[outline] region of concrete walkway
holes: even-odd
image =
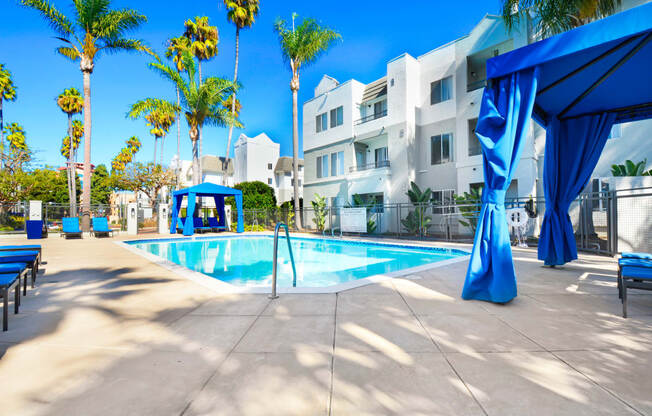
[[[652,415],[652,293],[630,291],[630,319],[622,319],[615,284],[615,260],[590,255],[559,269],[542,268],[534,250],[514,250],[519,281],[519,298],[507,305],[462,301],[459,296],[467,267],[464,262],[386,282],[328,295],[284,295],[272,302],[263,295],[218,295],[114,244],[111,239],[64,240],[55,237],[43,241],[45,265],[34,290],[29,291],[18,316],[10,315],[10,331],[0,334],[0,415],[138,415],[471,415]],[[27,242],[4,237],[0,244]]]

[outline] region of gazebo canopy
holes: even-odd
[[[652,110],[652,33],[652,3],[648,3],[544,40],[523,47],[487,60],[487,79],[495,79],[529,68],[539,67],[538,85],[534,109],[534,118],[544,126],[548,124],[551,115],[555,115],[560,119],[608,111],[617,113],[617,122],[629,121],[649,117]]]
[[[485,183],[483,201],[462,298],[506,302],[516,297],[516,281],[504,205],[505,193],[519,160],[529,120],[533,118],[547,130],[543,177],[546,207],[538,247],[538,257],[548,265],[561,265],[578,257],[568,209],[590,178],[614,123],[652,118],[652,2],[643,5],[487,60],[488,85],[484,92],[476,134],[482,145]]]
[[[210,197],[214,198],[215,203],[218,214],[218,225],[221,227],[226,227],[226,218],[224,204],[224,198],[232,195],[235,199],[237,211],[237,233],[244,233],[242,201],[242,191],[228,187],[206,182],[200,184],[173,192],[173,202],[170,232],[172,234],[176,233],[180,210],[184,195],[188,198],[185,221],[183,224],[183,235],[194,235],[195,219],[193,216],[195,209],[195,201],[196,197]]]

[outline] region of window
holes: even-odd
[[[482,149],[481,144],[476,135],[475,132],[478,120],[477,118],[468,120],[468,155],[473,156],[482,154]]]
[[[375,161],[376,167],[382,167],[386,166],[388,159],[388,148],[386,147],[383,147],[375,149]]]
[[[298,172],[302,172],[303,168],[303,166],[301,165],[299,165],[298,170]]]
[[[328,118],[327,113],[323,113],[316,116],[316,132],[318,133],[324,131],[326,131],[328,127],[327,124],[327,120]]]
[[[299,188],[301,185],[302,187],[302,182],[299,178],[298,183]],[[294,186],[294,177],[291,181],[291,185]]]
[[[431,83],[431,104],[435,104],[449,100],[452,98],[452,87],[453,89],[452,80],[452,76],[450,76]]]
[[[269,169],[267,170],[272,170],[272,163],[268,163],[267,168]]]
[[[272,178],[268,178],[268,185],[272,185]]]
[[[343,124],[343,106],[341,106],[334,109],[333,108],[330,112],[330,126],[331,128],[336,127]]]
[[[440,214],[453,213],[456,209],[452,206],[454,201],[454,190],[448,189],[446,190],[438,190],[432,192],[432,197],[431,201],[433,205],[433,214]]]
[[[345,154],[341,151],[339,152],[331,154],[331,176],[338,176],[344,174],[344,159],[343,154]]]
[[[328,159],[328,155],[323,155],[322,158],[322,177],[326,178],[327,177],[329,176],[328,171],[329,173],[329,166]]]
[[[322,157],[320,156],[316,158],[316,177],[318,178],[322,178]]]
[[[437,135],[431,137],[431,165],[443,164],[452,161],[451,153],[452,141],[453,136],[451,132],[446,134]]]
[[[384,100],[374,103],[374,119],[383,117],[387,115],[387,100]]]

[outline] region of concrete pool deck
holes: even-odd
[[[273,301],[256,294],[218,294],[113,243],[116,239],[65,240],[55,237],[41,241],[45,261],[35,289],[28,292],[19,315],[10,315],[8,332],[0,333],[0,382],[3,401],[0,414],[27,415],[479,415],[652,415],[652,292],[630,291],[630,319],[620,318],[621,306],[615,287],[616,263],[612,258],[582,255],[580,260],[558,269],[542,268],[533,249],[514,249],[520,296],[507,305],[463,301],[459,298],[467,261],[333,294],[286,294]],[[28,243],[24,238],[5,238],[0,243]]]

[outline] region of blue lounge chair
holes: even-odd
[[[38,271],[38,251],[7,251],[5,252],[0,252],[0,264],[7,263],[20,263],[24,264],[31,269],[32,287],[35,285],[36,275]]]
[[[209,217],[207,218],[209,227],[215,232],[222,230],[226,231],[227,227],[224,225],[219,225],[218,220],[216,217]]]
[[[73,237],[82,238],[82,233],[79,227],[79,219],[76,217],[63,217],[62,220],[62,235],[67,239]]]
[[[102,236],[109,236],[113,237],[113,230],[109,228],[107,218],[105,217],[93,217],[92,220],[92,232],[95,237]]]
[[[20,302],[20,273],[2,273],[0,276],[0,294],[3,300],[3,332],[8,330],[8,300],[11,289],[15,289],[14,313],[18,315]]]
[[[622,253],[622,256],[619,260],[618,283],[619,295],[623,305],[623,317],[627,318],[627,288],[646,290],[652,290],[652,255],[647,253]]]
[[[42,249],[41,245],[2,245],[4,246],[0,246],[0,252],[7,251],[38,251],[39,253],[39,264],[43,263],[42,262]]]
[[[206,232],[211,231],[211,227],[207,227],[203,225],[203,219],[199,217],[193,217],[193,225],[196,232],[202,233]]]
[[[23,263],[0,263],[0,274],[9,273],[17,274],[23,278],[23,295],[27,295],[27,264]]]

